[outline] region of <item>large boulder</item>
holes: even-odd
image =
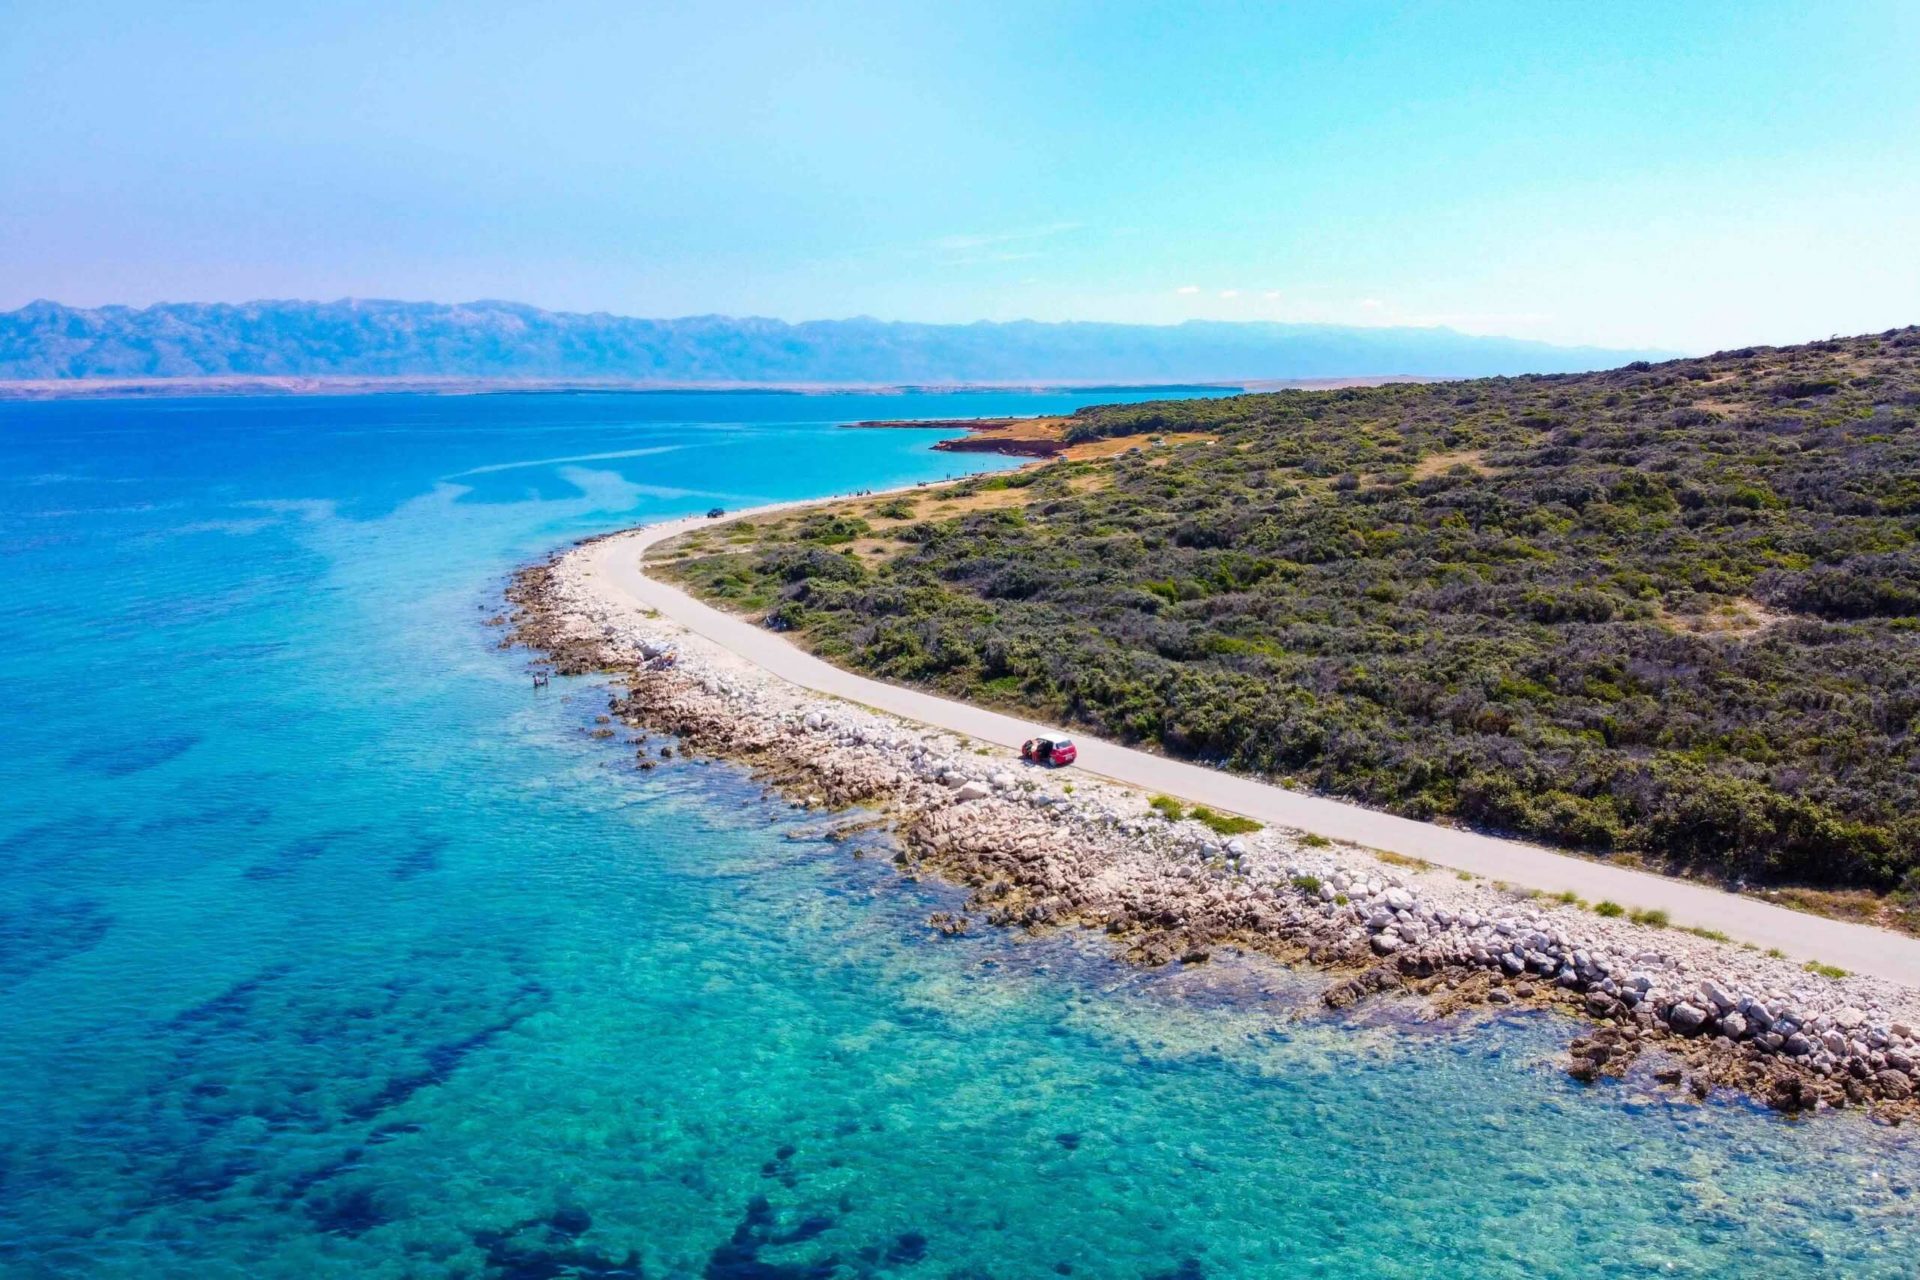
[[[1690,1003],[1683,1001],[1674,1005],[1667,1015],[1667,1021],[1674,1030],[1684,1035],[1695,1034],[1708,1019],[1705,1011]]]
[[[992,794],[992,789],[986,783],[976,780],[964,782],[955,792],[955,798],[962,802],[986,798]]]

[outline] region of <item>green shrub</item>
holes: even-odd
[[[966,513],[925,498],[893,533],[901,554],[863,565],[832,550],[865,534],[861,523],[819,513],[761,521],[757,541],[665,567],[706,595],[761,605],[808,644],[872,674],[964,698],[990,690],[1034,717],[1419,818],[1448,820],[1723,879],[1889,892],[1920,864],[1920,666],[1920,332],[1735,352],[1614,371],[1088,407],[1069,419],[1070,440],[1203,433],[1219,445],[1070,463],[963,483],[956,492],[1004,492],[1011,505]],[[1471,452],[1473,462],[1420,475],[1422,461]]]
[[[1247,834],[1261,830],[1262,824],[1244,816],[1220,814],[1203,806],[1195,806],[1188,816],[1206,826],[1219,835],[1228,836]]]

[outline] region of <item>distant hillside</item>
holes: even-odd
[[[0,315],[0,380],[254,376],[444,377],[768,383],[1209,382],[1379,374],[1454,376],[1584,371],[1662,354],[1572,347],[1422,328],[1372,328],[1260,323],[1190,322],[1175,326],[1027,322],[936,325],[859,319],[801,322],[711,316],[661,320],[556,312],[501,301],[458,304],[349,300],[327,303],[284,301],[79,309],[43,301]]]

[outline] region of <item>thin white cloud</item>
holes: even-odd
[[[1223,299],[1232,299],[1240,296],[1240,290],[1236,289],[1224,289],[1219,291],[1219,297]]]
[[[942,259],[943,264],[951,266],[971,266],[1009,263],[1042,258],[1047,255],[1037,251],[1025,251],[1023,252],[993,252],[960,254]]]
[[[939,252],[962,252],[982,249],[996,245],[1046,238],[1081,229],[1081,224],[1074,222],[1057,222],[1052,224],[1003,232],[960,234],[939,237],[930,242],[928,247]]]
[[[1198,285],[1184,285],[1175,289],[1176,294],[1183,295],[1196,295],[1202,291]]]

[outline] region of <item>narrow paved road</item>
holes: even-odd
[[[1920,940],[1869,926],[1811,916],[1748,897],[1486,835],[1411,820],[1077,735],[1079,768],[1116,781],[1224,811],[1548,892],[1571,890],[1585,899],[1668,911],[1676,924],[1716,929],[1753,944],[1920,988]],[[712,607],[642,573],[641,561],[647,547],[712,522],[696,517],[643,527],[592,546],[591,571],[606,585],[795,685],[1015,750],[1041,726],[980,707],[863,677],[811,656],[773,632]],[[736,514],[755,515],[814,503],[789,503]]]

